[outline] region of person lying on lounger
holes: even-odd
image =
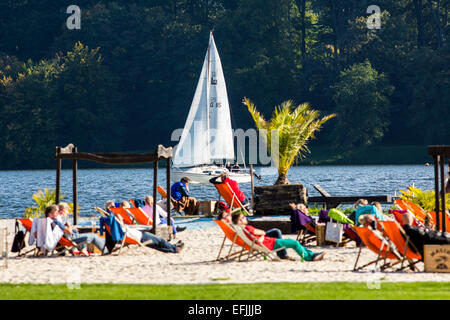
[[[144,244],[148,247],[162,252],[169,253],[180,253],[184,246],[184,244],[180,239],[175,245],[149,232],[145,231],[141,231],[130,227],[124,224],[121,216],[116,216],[121,225],[124,230],[123,231],[127,233],[131,238]]]
[[[266,247],[270,250],[275,250],[283,247],[288,248],[294,249],[301,258],[307,261],[317,261],[322,260],[325,254],[324,252],[316,253],[302,246],[298,241],[291,239],[285,239],[279,238],[269,237],[265,231],[258,229],[248,225],[248,221],[246,217],[239,211],[232,214],[232,220],[233,224],[237,225],[248,231],[252,236],[256,238],[258,242]],[[283,255],[287,256],[287,253],[285,249],[279,251],[285,251]]]

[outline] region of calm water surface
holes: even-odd
[[[292,167],[288,174],[288,179],[293,183],[300,183],[306,185],[310,196],[319,195],[313,187],[314,184],[319,184],[332,195],[392,195],[400,189],[404,189],[413,184],[417,187],[424,189],[434,189],[434,175],[433,166],[413,165],[386,165],[384,166],[324,166]],[[118,201],[137,198],[143,199],[146,195],[152,195],[153,181],[153,169],[140,168],[136,169],[115,169],[79,169],[78,174],[78,201],[81,208],[81,215],[96,215],[96,211],[91,208],[95,206],[103,207],[106,200],[114,200]],[[56,170],[33,170],[31,171],[0,171],[0,218],[22,217],[26,207],[33,206],[32,194],[40,189],[46,188],[55,189]],[[191,185],[191,194],[200,200],[211,200],[219,198],[216,189],[211,185]],[[261,167],[254,170],[263,177],[261,181],[255,180],[255,186],[271,185],[276,181],[277,175],[276,169],[271,167]],[[61,179],[61,192],[66,196],[64,200],[72,203],[72,170],[62,170]],[[158,173],[158,185],[166,187],[165,169],[160,169]],[[250,196],[250,184],[242,184],[241,189]]]

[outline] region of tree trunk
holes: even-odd
[[[286,175],[284,174],[279,174],[277,181],[276,180],[275,185],[285,185],[290,184],[290,181],[288,180]]]

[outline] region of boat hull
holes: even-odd
[[[220,175],[222,172],[226,172],[229,178],[239,183],[251,183],[251,178],[250,174],[245,172],[241,173],[230,172],[226,169],[222,168],[209,168],[193,168],[185,170],[177,169],[171,169],[171,178],[172,182],[180,181],[184,177],[189,177],[192,184],[210,184],[209,180]]]

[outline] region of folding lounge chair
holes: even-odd
[[[393,221],[380,221],[379,223],[382,227],[384,234],[393,242],[396,247],[398,251],[402,256],[401,263],[400,271],[408,267],[412,270],[419,271],[419,270],[415,265],[423,260],[423,259],[419,252],[412,242],[410,242],[408,237],[405,232],[397,222]],[[408,266],[403,267],[404,260],[408,261]]]
[[[148,216],[148,215],[143,209],[138,207],[139,208],[127,208],[126,210],[129,216],[131,216],[138,224],[145,225],[151,225],[153,224],[152,219],[152,217]]]
[[[223,197],[223,198],[230,208],[232,208],[232,213],[240,210],[244,211],[245,216],[246,215],[251,215],[247,209],[249,207],[250,203],[248,203],[244,205],[240,202],[238,198],[231,188],[228,183],[222,183],[218,184],[214,184],[214,185],[218,191],[219,195],[219,202],[221,197]]]
[[[251,249],[245,243],[237,234],[233,228],[227,223],[223,221],[219,220],[212,220],[220,227],[224,234],[224,238],[216,260],[218,261],[223,260],[233,260],[237,259],[237,255],[242,255],[243,251]],[[225,257],[221,258],[221,254],[225,244],[226,239],[232,242],[228,253]],[[235,246],[239,249],[235,251],[232,251]]]
[[[136,220],[135,219],[132,215],[131,216],[128,210],[124,208],[110,208],[111,212],[112,212],[116,215],[121,216],[124,223],[127,224],[136,224]]]
[[[72,241],[64,237],[63,237],[59,240],[58,244],[54,250],[58,251],[61,254],[66,251],[75,248],[81,251],[79,245]],[[32,219],[22,218],[16,218],[16,223],[15,221],[16,228],[16,232],[18,231],[19,225],[20,224],[26,229],[26,233],[30,233],[32,227],[33,221]],[[38,248],[34,248],[24,253],[18,252],[18,257],[23,256],[25,256],[33,251],[35,255]]]
[[[140,247],[144,247],[148,243],[146,242],[142,244],[139,240],[134,239],[120,219],[118,219],[116,215],[113,215],[113,216],[115,220],[119,225],[124,236],[122,238],[120,242],[120,244],[118,248],[114,248],[111,253],[118,251],[118,255],[120,255],[122,248],[126,248],[130,246],[131,245],[137,245]],[[111,217],[111,215],[107,212],[97,207],[93,208],[103,215],[103,216],[107,217]],[[109,225],[105,223],[104,225],[107,233],[108,232],[111,236],[111,230]],[[149,243],[151,243],[151,241],[147,242]]]
[[[300,211],[301,216],[298,219],[297,223],[303,227],[299,229],[296,240],[300,242],[304,245],[314,241],[316,241],[316,224],[314,220],[312,218],[310,219],[307,215]],[[310,220],[309,222],[305,221]]]
[[[353,270],[357,271],[361,270],[370,265],[375,264],[375,269],[379,261],[384,260],[384,264],[380,268],[382,271],[392,266],[386,261],[387,259],[401,261],[401,257],[396,251],[384,237],[378,237],[373,230],[365,227],[353,227],[354,229],[365,245],[365,246],[377,255],[376,259],[362,266],[358,267],[357,266],[360,256],[362,249],[361,245]]]
[[[279,248],[275,250],[270,250],[266,247],[258,242],[256,238],[243,228],[237,225],[232,225],[231,227],[250,249],[248,251],[248,256],[247,261],[254,257],[260,257],[258,256],[267,257],[270,259],[275,261],[279,261],[280,259],[276,254],[276,252],[285,249],[284,247]],[[240,260],[240,255],[239,260]]]

